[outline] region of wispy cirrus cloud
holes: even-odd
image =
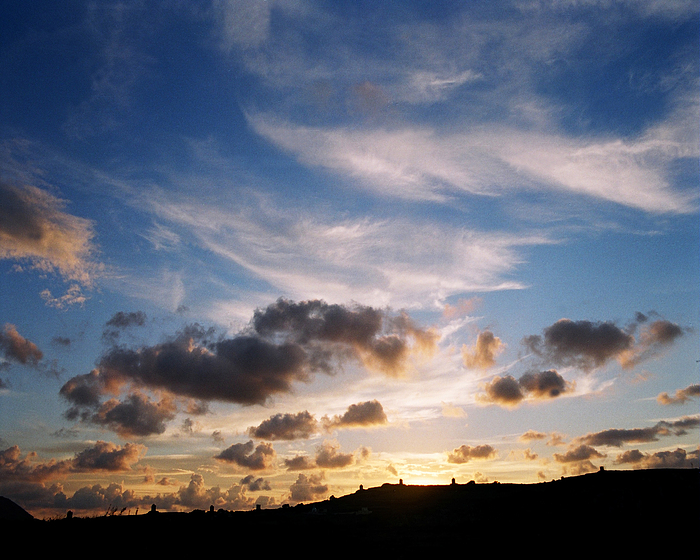
[[[696,156],[698,148],[692,143],[666,137],[653,131],[639,139],[580,139],[553,132],[527,131],[500,125],[480,126],[458,133],[413,127],[361,129],[301,126],[259,114],[249,118],[256,132],[306,165],[325,169],[344,177],[352,184],[381,196],[403,199],[444,202],[461,195],[499,196],[520,191],[564,192],[622,205],[652,213],[692,213],[697,207],[697,193],[679,192],[671,187],[667,176],[674,161]]]

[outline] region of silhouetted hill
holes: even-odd
[[[25,521],[32,520],[33,516],[27,512],[21,507],[9,499],[2,496],[0,496],[0,521]]]
[[[298,548],[331,554],[352,547],[347,551],[412,552],[457,548],[464,553],[477,552],[484,547],[491,552],[538,550],[545,549],[563,554],[575,551],[639,552],[667,546],[674,554],[697,549],[697,534],[700,517],[700,472],[697,468],[635,471],[605,471],[538,484],[461,484],[426,486],[387,484],[319,502],[275,509],[241,512],[199,510],[188,513],[155,512],[137,516],[122,516],[46,521],[34,526],[52,542],[55,538],[78,542],[86,537],[101,538],[106,542],[127,535],[162,552],[164,547],[180,552],[181,539],[196,538],[199,552],[218,550],[210,547],[223,540],[239,544],[256,543],[261,552],[281,552]]]

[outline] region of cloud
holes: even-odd
[[[458,464],[466,463],[473,459],[486,460],[494,458],[497,453],[495,448],[487,444],[483,444],[474,447],[467,445],[463,445],[448,453],[448,462]]]
[[[123,446],[116,445],[110,442],[98,441],[93,447],[82,451],[76,455],[72,462],[73,469],[77,472],[94,472],[105,471],[112,472],[130,470],[132,464],[136,463],[145,452],[145,447],[137,444],[127,443]]]
[[[58,460],[53,459],[47,462],[36,462],[36,453],[32,452],[22,458],[20,448],[16,445],[0,452],[0,482],[17,481],[31,482],[35,483],[62,477],[72,473],[89,473],[130,471],[133,464],[139,461],[146,449],[143,445],[128,443],[120,446],[109,442],[97,441],[94,446],[77,453],[72,459]]]
[[[605,456],[589,445],[582,444],[562,454],[556,453],[554,455],[555,460],[560,463],[570,463],[587,462],[591,459],[604,458]]]
[[[324,426],[327,430],[331,430],[335,428],[358,427],[367,427],[386,424],[388,420],[381,403],[376,400],[373,400],[350,405],[347,410],[343,415],[337,415],[332,418],[324,417],[323,422]]]
[[[371,453],[371,449],[364,447],[360,447],[352,453],[345,453],[340,451],[340,445],[334,441],[324,441],[322,444],[316,447],[316,453],[313,460],[304,455],[299,455],[295,457],[284,460],[284,464],[288,471],[305,470],[316,468],[329,469],[340,469],[355,464],[357,460],[366,459]]]
[[[133,312],[127,312],[119,311],[112,316],[106,323],[106,326],[122,329],[134,326],[144,326],[146,321],[146,315],[143,311]]]
[[[327,485],[323,483],[323,475],[311,475],[307,477],[305,474],[299,474],[296,481],[290,487],[290,495],[289,499],[292,503],[316,501],[320,499],[326,495],[329,489]]]
[[[57,272],[67,280],[86,286],[90,286],[99,268],[94,258],[95,253],[93,224],[88,220],[64,212],[65,202],[45,191],[29,185],[19,187],[0,181],[0,258],[30,263],[33,268],[46,272]]]
[[[634,141],[612,140],[581,141],[553,133],[520,130],[493,123],[489,126],[474,126],[468,133],[444,134],[425,128],[383,129],[327,128],[303,126],[281,121],[268,115],[249,115],[249,121],[256,132],[277,146],[293,154],[302,164],[328,169],[364,188],[369,188],[381,196],[425,201],[444,202],[457,195],[498,196],[507,191],[506,185],[524,185],[524,189],[577,194],[653,213],[690,213],[697,208],[696,196],[673,191],[666,178],[667,168],[675,159],[691,155],[698,150],[682,142],[675,143],[656,137],[651,130],[648,137]]]
[[[694,384],[682,389],[678,389],[672,397],[667,392],[662,393],[657,396],[657,402],[662,405],[683,404],[692,398],[697,398],[700,394],[700,384]]]
[[[672,434],[679,435],[685,434],[687,429],[697,428],[700,424],[700,416],[685,416],[680,419],[671,421],[661,421],[651,427],[643,428],[621,429],[609,429],[587,434],[576,439],[584,445],[621,447],[625,444],[632,443],[644,443],[657,441],[659,436],[667,436]]]
[[[353,356],[360,360],[368,369],[379,371],[391,376],[401,375],[414,348],[419,351],[429,351],[434,348],[437,338],[435,333],[417,327],[404,312],[392,317],[382,310],[366,306],[356,305],[351,307],[314,300],[295,303],[282,298],[265,309],[256,311],[252,321],[255,331],[263,336],[285,335],[306,348],[311,354],[310,361],[316,367],[329,372],[333,370],[331,359],[339,357],[334,355],[333,348],[341,348],[340,356]]]
[[[636,449],[627,451],[618,455],[615,461],[616,464],[631,464],[638,468],[650,469],[655,468],[690,468],[696,466],[700,457],[700,453],[697,449],[689,453],[680,447],[672,451],[661,451],[649,454],[641,452]]]
[[[541,440],[548,438],[548,434],[540,432],[533,430],[529,430],[522,434],[519,439],[522,441],[527,442]]]
[[[43,353],[36,345],[19,334],[15,326],[11,324],[5,324],[2,332],[0,332],[0,348],[6,360],[36,366],[43,359]]]
[[[313,298],[335,301],[361,301],[372,305],[405,308],[442,306],[445,298],[461,293],[523,288],[522,284],[508,277],[522,261],[520,247],[550,243],[545,235],[516,235],[488,232],[402,217],[377,219],[366,217],[328,216],[301,207],[282,211],[263,196],[251,200],[244,196],[233,208],[209,205],[203,200],[179,199],[154,191],[142,203],[162,219],[188,230],[203,247],[243,268],[252,278],[263,279],[277,293],[283,293],[297,299]]]
[[[492,332],[487,330],[480,333],[473,348],[469,348],[465,344],[462,348],[462,354],[464,365],[468,368],[478,368],[485,369],[495,365],[495,357],[503,350],[504,346],[500,338],[494,336]]]
[[[276,453],[271,444],[267,443],[260,443],[256,447],[252,440],[245,443],[234,444],[229,447],[214,457],[217,460],[242,467],[252,470],[264,470],[271,467],[276,457]]]
[[[272,489],[268,481],[265,481],[262,477],[256,478],[252,475],[248,475],[242,479],[241,478],[240,484],[246,487],[250,491],[268,491]]]
[[[477,400],[486,403],[491,403],[509,407],[516,406],[529,397],[534,400],[545,400],[555,398],[573,390],[573,384],[566,381],[555,369],[546,371],[525,373],[518,380],[509,375],[502,377],[496,376],[485,385],[485,394],[477,394]]]
[[[259,439],[276,440],[287,440],[306,439],[312,436],[318,430],[318,422],[310,412],[306,411],[295,414],[276,414],[264,421],[256,427],[252,427],[248,429],[248,434],[252,437]]]
[[[122,402],[114,398],[102,403],[95,413],[83,419],[112,429],[122,437],[136,437],[162,434],[166,428],[166,423],[175,417],[177,408],[173,400],[167,397],[162,398],[158,401],[153,401],[146,395],[139,393],[131,393]]]
[[[435,335],[414,325],[406,314],[391,315],[387,311],[365,306],[331,305],[319,300],[296,303],[280,299],[274,304],[256,311],[249,326],[237,336],[212,340],[212,332],[195,325],[186,328],[169,341],[135,349],[119,346],[112,347],[101,357],[94,371],[68,379],[59,392],[71,405],[68,416],[132,431],[139,425],[144,436],[147,425],[158,434],[163,422],[173,417],[175,401],[162,398],[157,404],[135,394],[146,390],[165,392],[174,397],[207,401],[212,400],[240,404],[263,404],[275,394],[290,392],[294,383],[310,381],[313,373],[333,374],[348,361],[360,362],[366,369],[397,377],[407,369],[412,354],[424,352],[435,344]],[[117,395],[126,390],[130,393],[129,402],[121,404],[115,401],[100,402],[105,395]],[[350,414],[367,413],[374,403]],[[290,417],[280,417],[277,422],[290,422]],[[126,421],[133,418],[141,421],[134,424]]]
[[[624,368],[631,368],[644,361],[656,356],[662,349],[671,345],[680,337],[684,335],[684,329],[676,324],[666,320],[658,320],[642,326],[639,340],[635,347],[629,351],[623,353],[619,360]]]
[[[616,360],[625,368],[631,368],[639,363],[656,355],[662,348],[670,345],[679,337],[683,335],[683,328],[669,321],[659,320],[642,326],[639,340],[635,340],[633,333],[639,325],[633,323],[625,330],[610,322],[573,321],[568,319],[561,319],[545,329],[543,336],[533,335],[524,338],[523,343],[529,351],[551,363],[564,366],[572,366],[587,371],[603,366],[611,360]]]
[[[102,337],[104,341],[112,344],[116,344],[122,330],[134,327],[140,327],[145,325],[146,321],[146,315],[143,311],[133,312],[126,312],[120,311],[116,313],[106,322]]]

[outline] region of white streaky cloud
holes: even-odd
[[[653,130],[636,140],[606,139],[575,140],[562,135],[536,131],[525,132],[503,127],[479,127],[456,134],[441,134],[429,129],[372,130],[341,128],[316,128],[285,123],[263,115],[255,115],[249,119],[256,132],[295,157],[303,164],[329,170],[356,182],[357,186],[384,196],[413,200],[444,201],[461,194],[496,196],[522,189],[539,189],[562,191],[594,198],[653,213],[691,213],[697,208],[697,195],[680,193],[672,189],[667,178],[669,166],[679,158],[692,157],[698,148],[684,136],[673,132],[674,123]]]
[[[358,301],[364,304],[402,308],[442,308],[445,298],[456,293],[524,288],[523,284],[507,279],[521,262],[520,248],[551,242],[544,237],[487,233],[431,223],[414,223],[405,218],[389,220],[347,219],[340,221],[309,216],[305,210],[292,211],[260,206],[247,206],[242,202],[231,208],[208,206],[188,198],[158,198],[154,195],[150,200],[151,208],[159,219],[187,230],[202,246],[241,267],[288,297],[296,299],[319,298],[334,302]]]

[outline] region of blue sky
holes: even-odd
[[[700,274],[698,248],[698,5],[682,0],[438,2],[168,1],[157,2],[4,2],[0,22],[0,453],[0,492],[38,515],[146,509],[156,500],[162,509],[246,509],[315,500],[401,479],[414,484],[480,481],[532,482],[606,469],[698,466],[698,325]]]

